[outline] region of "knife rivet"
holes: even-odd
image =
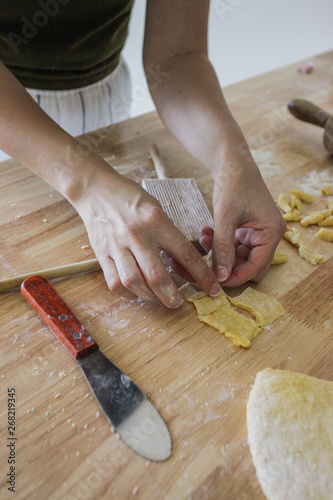
[[[75,332],[71,335],[73,335],[73,338],[77,339],[81,337],[81,333],[79,332]]]
[[[68,319],[67,315],[66,314],[62,314],[60,315],[59,315],[58,319],[61,319],[59,320],[64,321]]]

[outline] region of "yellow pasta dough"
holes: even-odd
[[[289,205],[287,197],[285,193],[280,193],[279,198],[278,196],[277,204],[281,210],[287,213],[292,211],[292,207]]]
[[[322,209],[324,210],[320,210],[309,212],[308,216],[309,215],[310,216],[319,214],[323,215],[324,218],[329,216],[330,215],[330,211],[327,209]]]
[[[203,259],[210,268],[212,268],[212,250],[210,250],[208,254],[204,256],[203,255]]]
[[[245,347],[250,347],[252,340],[262,331],[262,327],[253,320],[239,313],[232,308],[225,293],[222,290],[220,296],[213,298],[206,295],[201,292],[197,292],[192,286],[187,283],[179,289],[185,296],[187,301],[193,303],[197,310],[199,320],[215,328],[221,333],[232,340],[235,345]]]
[[[292,239],[294,235],[294,232],[289,228],[288,227],[286,232],[285,232],[283,237],[288,241],[291,243],[292,243]]]
[[[227,306],[226,303],[223,307],[214,313],[209,315],[198,315],[199,320],[217,329],[221,333],[223,333],[226,337],[230,338],[234,345],[248,348],[255,337],[262,331],[262,327],[250,318],[236,312],[229,304]]]
[[[262,327],[272,323],[284,314],[285,311],[278,301],[269,297],[265,294],[249,288],[238,297],[234,298],[228,297],[222,289],[220,296],[213,298],[208,296],[203,292],[197,292],[188,282],[179,289],[185,296],[187,301],[193,303],[196,308],[199,320],[215,328],[221,333],[232,340],[235,345],[246,347],[250,347],[252,340],[262,331]],[[252,313],[255,317],[256,321],[239,313],[231,306],[230,302],[239,307]]]
[[[295,246],[298,247],[302,241],[301,234],[294,229],[292,229],[288,226],[287,225],[287,230],[285,234],[284,233],[284,238]]]
[[[246,416],[249,446],[257,476],[267,500],[333,500],[333,420],[332,416],[333,400],[333,382],[319,379],[304,374],[267,368],[257,373],[254,385],[248,399]]]
[[[324,214],[320,213],[316,213],[318,214],[314,214],[303,217],[300,222],[303,227],[309,226],[310,225],[317,224],[323,220],[324,218]]]
[[[242,308],[252,313],[259,324],[263,326],[266,326],[274,322],[287,312],[276,299],[270,297],[264,293],[255,290],[250,287],[248,287],[243,293],[236,297],[230,298],[228,299],[236,306]]]
[[[295,207],[297,209],[300,211],[302,210],[302,205],[301,200],[297,198],[296,200]]]
[[[333,226],[333,215],[331,215],[329,216],[320,222],[319,223],[318,225],[321,227]]]
[[[284,220],[288,222],[294,221],[292,222],[298,222],[302,220],[302,216],[300,211],[298,209],[294,209],[290,212],[286,213],[282,215]]]
[[[293,210],[296,209],[300,211],[301,213],[302,207],[301,201],[297,197],[297,196],[293,194],[290,194],[289,199],[289,203],[291,207]]]
[[[324,240],[333,242],[333,229],[323,228],[321,228],[316,234],[315,236]]]
[[[206,295],[204,297],[196,298],[192,301],[197,309],[198,316],[203,316],[210,315],[214,313],[220,309],[229,306],[229,302],[226,295],[222,289],[220,296],[214,298]]]
[[[333,194],[333,190],[331,185],[324,185],[321,189],[321,193],[324,195],[329,195]]]
[[[284,233],[284,238],[298,248],[299,255],[313,265],[316,265],[325,262],[324,256],[319,254],[314,251],[304,243],[302,239],[301,234],[294,229],[288,226],[285,235]]]
[[[294,195],[302,201],[306,203],[311,204],[312,203],[314,199],[313,196],[298,189],[292,189],[294,190],[290,190],[289,194],[293,194]]]
[[[284,263],[288,258],[288,255],[284,253],[275,252],[273,256],[273,257],[271,265],[276,265]]]
[[[301,243],[299,247],[299,255],[310,263],[314,265],[320,264],[324,262],[325,260],[324,256],[319,254],[312,250],[312,249],[302,242]]]
[[[185,297],[187,302],[192,303],[193,303],[195,299],[199,299],[207,296],[206,292],[201,291],[197,291],[194,287],[189,284],[191,283],[187,283],[185,284],[179,288],[179,291],[184,294]]]

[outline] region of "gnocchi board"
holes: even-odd
[[[286,369],[333,380],[333,243],[313,240],[315,228],[302,229],[303,238],[326,256],[326,264],[314,267],[298,257],[296,250],[283,241],[279,247],[290,255],[287,263],[271,268],[261,283],[253,287],[279,299],[289,314],[260,335],[249,350],[236,347],[222,335],[197,320],[193,305],[187,304],[180,310],[168,310],[156,301],[149,303],[124,301],[107,291],[101,271],[58,281],[55,287],[100,345],[102,351],[143,389],[168,423],[173,439],[173,456],[165,463],[150,463],[135,455],[112,433],[78,367],[17,291],[0,295],[1,323],[0,425],[1,431],[0,468],[7,473],[7,389],[14,387],[16,392],[17,482],[16,499],[37,498],[52,500],[93,499],[215,499],[260,500],[264,498],[257,480],[247,444],[245,411],[247,398],[256,373],[266,367]],[[315,207],[321,208],[325,205],[319,186],[333,181],[333,162],[322,146],[322,130],[296,120],[287,113],[286,103],[296,96],[311,100],[333,112],[332,77],[333,51],[313,58],[314,72],[308,75],[297,73],[297,63],[226,88],[225,95],[250,144],[273,196],[294,187],[300,187],[316,195]],[[83,224],[69,203],[41,180],[14,160],[0,163],[0,278],[93,258],[92,248],[81,248],[89,243]],[[168,133],[154,112],[81,137],[81,141],[97,151],[122,173],[138,182],[153,175],[153,166],[148,156],[148,145],[154,141],[159,145],[173,177],[194,176],[211,209],[212,181],[205,171]],[[3,475],[0,479],[0,495],[2,499],[12,498]],[[243,286],[231,293],[241,293]]]

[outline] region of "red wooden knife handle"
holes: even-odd
[[[74,358],[79,358],[89,353],[98,349],[98,345],[75,316],[64,301],[45,277],[36,275],[25,279],[21,286],[21,292],[23,296],[30,305],[37,313],[43,321],[54,333]]]

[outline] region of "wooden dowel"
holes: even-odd
[[[158,179],[166,179],[168,178],[168,174],[165,166],[162,161],[159,150],[156,144],[152,144],[149,148],[149,153],[152,159],[154,166]]]
[[[52,279],[75,275],[76,274],[91,272],[100,270],[101,268],[99,263],[97,259],[92,259],[86,261],[70,264],[53,268],[42,270],[6,279],[0,281],[0,293],[12,290],[18,289],[23,281],[30,276],[35,275],[41,275],[48,279]]]

